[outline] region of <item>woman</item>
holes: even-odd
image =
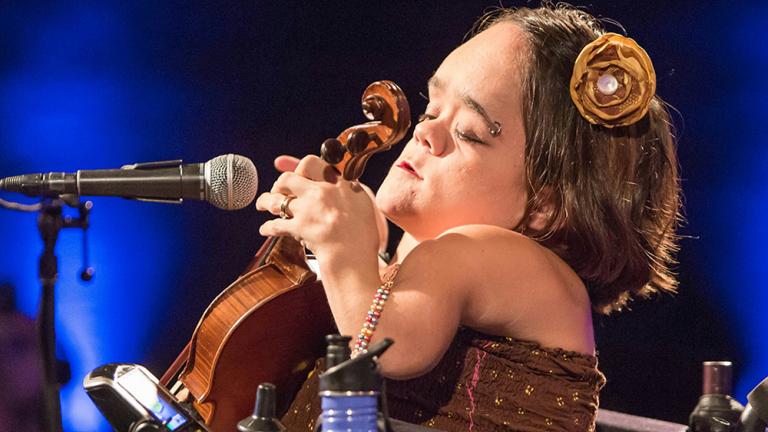
[[[591,311],[616,311],[631,298],[676,287],[669,269],[676,246],[675,232],[680,203],[675,150],[666,110],[655,95],[655,76],[647,54],[630,39],[605,33],[593,17],[575,9],[548,6],[537,9],[498,10],[482,18],[472,38],[448,55],[429,81],[429,105],[373,201],[357,184],[339,180],[319,158],[277,158],[276,167],[286,172],[257,202],[257,207],[282,217],[266,222],[260,229],[261,235],[288,235],[302,240],[317,257],[331,309],[341,334],[357,335],[356,351],[385,336],[397,341],[381,359],[382,372],[387,378],[391,414],[397,418],[445,430],[591,430],[604,377],[597,369]],[[290,430],[311,429],[318,410],[310,399],[317,383],[310,379],[285,418]],[[381,229],[375,230],[379,211],[405,231],[390,267],[378,260]],[[375,297],[379,312],[364,320],[378,286],[387,295]]]

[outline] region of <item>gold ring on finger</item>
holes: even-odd
[[[286,196],[282,201],[280,205],[280,209],[279,216],[282,219],[292,219],[293,217],[288,208],[289,205],[291,200],[295,199],[295,197],[291,196]]]

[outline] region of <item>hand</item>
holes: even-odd
[[[258,209],[279,215],[283,206],[288,218],[269,220],[260,227],[260,234],[271,236],[291,236],[301,241],[323,261],[329,258],[340,256],[354,260],[362,256],[375,256],[380,240],[380,235],[372,229],[376,222],[376,210],[371,198],[358,183],[342,180],[334,168],[315,156],[308,156],[299,161],[292,157],[282,156],[275,160],[275,167],[283,172],[270,191],[259,196],[256,205]]]
[[[387,220],[383,213],[376,206],[375,210],[376,220],[376,225],[379,236],[379,246],[378,251],[381,252],[386,251],[388,244],[388,225]],[[281,155],[276,158],[274,162],[274,167],[282,173],[289,172],[295,172],[300,162],[298,158],[286,155]],[[375,195],[373,192],[367,185],[360,183],[363,188],[375,206]]]

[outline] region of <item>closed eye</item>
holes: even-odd
[[[460,140],[465,142],[469,142],[484,145],[488,144],[476,135],[472,132],[461,131],[458,127],[454,131],[456,138]],[[428,113],[423,113],[418,116],[418,122],[420,123],[429,120],[433,120],[437,118],[436,116]]]
[[[457,138],[462,141],[474,143],[484,145],[488,144],[474,134],[475,133],[462,131],[457,127],[454,131]]]

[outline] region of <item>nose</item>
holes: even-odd
[[[415,126],[413,136],[417,144],[422,144],[433,156],[440,156],[446,151],[446,132],[437,119],[427,119],[422,121]]]

